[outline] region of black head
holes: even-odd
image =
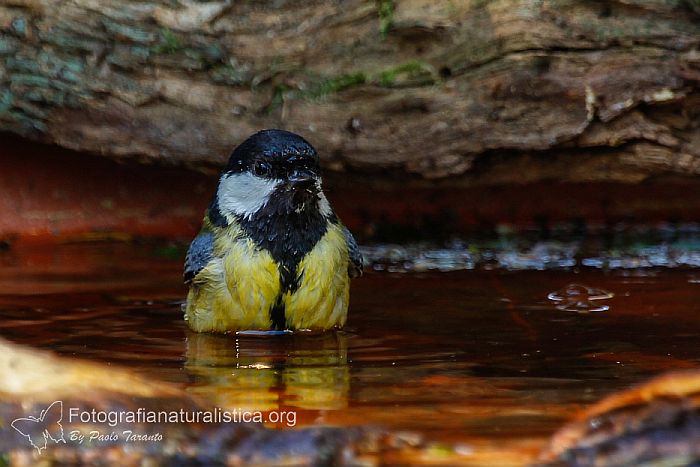
[[[215,198],[210,210],[210,218],[216,219],[215,224],[223,224],[229,219],[238,217],[251,218],[257,216],[277,216],[292,212],[303,213],[319,212],[324,216],[330,216],[332,212],[325,197],[322,192],[318,154],[308,142],[300,136],[284,130],[270,129],[255,133],[238,146],[232,153],[228,164],[221,176]]]
[[[287,131],[276,129],[267,129],[254,134],[232,151],[226,170],[227,173],[240,173],[247,172],[259,178],[302,183],[306,181],[310,183],[320,176],[319,159],[317,152],[305,139],[298,135]]]

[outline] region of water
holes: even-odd
[[[565,287],[549,294],[547,298],[557,304],[556,309],[563,311],[570,311],[580,313],[602,312],[610,309],[609,305],[600,302],[614,298],[614,293],[601,289],[594,288],[581,284],[570,284]]]
[[[65,356],[129,367],[149,377],[180,384],[193,395],[220,407],[268,410],[295,410],[300,425],[379,425],[395,431],[417,432],[428,440],[428,448],[416,454],[416,462],[449,459],[449,463],[478,464],[495,461],[517,465],[532,460],[551,433],[580,408],[608,394],[666,370],[700,367],[700,271],[689,267],[602,268],[581,266],[584,257],[573,255],[576,267],[528,268],[476,263],[476,267],[447,273],[434,271],[404,273],[370,272],[353,283],[349,323],[344,331],[316,336],[216,336],[191,333],[186,329],[179,306],[187,290],[181,283],[180,250],[145,244],[104,243],[49,246],[18,246],[0,254],[0,335],[16,342],[55,351]],[[609,308],[603,313],[575,313],[560,308],[570,284],[581,284],[590,290],[583,301],[608,293],[604,300],[591,300]]]

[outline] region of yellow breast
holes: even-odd
[[[216,238],[214,249],[214,257],[198,275],[188,294],[185,316],[189,325],[196,332],[227,332],[241,330],[268,330],[272,327],[271,309],[277,304],[283,305],[287,328],[296,329],[326,330],[344,325],[346,320],[349,294],[348,253],[344,235],[339,224],[329,224],[327,232],[297,266],[298,288],[292,292],[282,290],[278,266],[267,251],[259,248],[249,239],[243,237],[238,229],[228,229]]]
[[[343,232],[338,224],[330,224],[327,232],[316,245],[302,260],[297,268],[297,272],[300,279],[300,287],[293,293],[286,293],[283,299],[285,307],[285,314],[288,326],[294,329],[313,329],[324,330],[336,327],[342,327],[346,321],[349,297],[348,254],[346,241]]]

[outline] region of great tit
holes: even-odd
[[[342,327],[347,319],[350,279],[362,275],[362,257],[355,239],[335,214],[322,190],[318,153],[302,136],[282,130],[268,129],[254,134],[234,149],[227,165],[220,177],[216,193],[204,216],[202,228],[190,245],[185,261],[184,280],[189,287],[185,310],[185,319],[192,330],[199,332],[213,332],[310,330],[319,331]]]

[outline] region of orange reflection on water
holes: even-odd
[[[427,439],[416,447],[411,462],[475,465],[522,465],[532,460],[551,434],[578,410],[608,394],[666,370],[700,367],[700,286],[690,270],[656,269],[640,274],[595,269],[517,272],[476,270],[450,273],[370,274],[353,283],[349,323],[345,331],[317,336],[286,336],[271,338],[201,335],[185,330],[180,305],[186,289],[181,285],[181,259],[164,256],[159,246],[103,243],[17,248],[0,254],[0,334],[16,342],[49,349],[69,357],[128,366],[152,378],[177,383],[199,399],[213,406],[255,410],[295,410],[300,425],[378,425],[396,432],[415,432]],[[609,312],[584,315],[557,310],[546,295],[573,282],[613,292]]]

